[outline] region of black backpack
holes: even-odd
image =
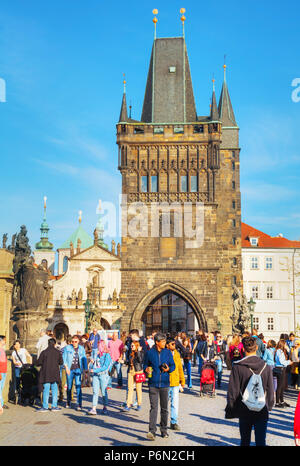
[[[232,353],[233,359],[236,360],[241,359],[241,355],[242,357],[240,349],[237,347],[235,347]]]

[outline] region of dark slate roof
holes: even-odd
[[[213,90],[212,99],[211,109],[210,118],[213,121],[219,121],[219,113],[216,100],[215,90]]]
[[[224,81],[222,88],[221,94],[220,96],[219,107],[218,107],[220,119],[222,123],[223,127],[237,127],[237,125],[234,114],[233,109],[231,102],[227,85],[226,80],[225,78]]]
[[[185,41],[183,37],[178,37],[174,38],[160,38],[154,40],[150,62],[143,107],[141,121],[149,123],[176,123],[193,122],[197,121],[196,110],[188,58]]]
[[[126,98],[126,94],[124,91],[123,95],[121,109],[120,113],[119,122],[127,122],[128,120],[127,105]]]

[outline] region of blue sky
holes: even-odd
[[[300,5],[298,0],[292,0],[285,4],[278,0],[233,0],[208,2],[190,1],[132,1],[128,3],[117,0],[111,5],[100,0],[51,0],[2,0],[0,16],[0,78],[6,81],[6,102],[0,102],[0,132],[1,166],[0,200],[1,210],[0,235],[7,232],[10,238],[23,223],[27,226],[31,245],[39,240],[44,194],[48,197],[47,217],[50,228],[50,239],[57,248],[78,226],[78,210],[83,210],[83,226],[91,235],[97,220],[96,209],[99,199],[117,203],[122,181],[117,168],[116,123],[119,116],[123,87],[123,73],[126,73],[128,103],[132,104],[132,118],[140,119],[153,37],[152,8],[159,9],[157,29],[158,37],[182,35],[179,8],[186,7],[186,38],[198,115],[208,114],[211,91],[211,78],[215,76],[217,97],[221,91],[224,54],[228,65],[227,80],[237,121],[240,127],[242,213],[243,221],[274,236],[280,233],[291,239],[300,239],[299,181],[300,157],[299,144],[300,104],[292,101],[292,80],[300,76],[299,21]]]

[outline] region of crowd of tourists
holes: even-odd
[[[146,337],[136,328],[127,333],[112,330],[105,338],[101,338],[98,328],[94,328],[91,333],[70,335],[62,341],[57,341],[52,333],[42,329],[36,347],[37,353],[35,361],[19,340],[15,340],[11,356],[14,368],[15,396],[21,403],[26,402],[26,395],[31,404],[38,403],[37,413],[49,411],[49,401],[51,392],[51,412],[61,411],[61,404],[70,409],[83,410],[82,387],[92,387],[92,406],[84,407],[91,416],[97,415],[99,394],[102,398],[102,415],[109,415],[109,391],[113,386],[112,380],[116,377],[116,388],[121,390],[124,384],[122,368],[127,367],[126,389],[122,411],[127,412],[133,409],[140,411],[143,401],[143,389],[147,382],[150,404],[148,440],[154,440],[156,436],[158,412],[160,407],[160,430],[163,438],[169,437],[168,428],[179,431],[179,393],[194,388],[201,394],[205,383],[205,370],[209,366],[215,376],[211,388],[211,396],[222,384],[223,369],[227,367],[230,371],[225,418],[238,418],[242,445],[250,445],[251,432],[254,427],[256,445],[265,445],[268,417],[272,407],[283,409],[289,406],[284,399],[285,390],[290,386],[300,391],[300,340],[293,333],[281,335],[279,341],[270,340],[266,342],[262,334],[258,335],[256,330],[239,335],[230,335],[224,338],[220,331],[211,332],[197,331],[192,337],[184,332],[164,334],[156,331]],[[7,372],[6,338],[0,335],[0,415],[5,407],[2,394]],[[192,380],[192,366],[197,366],[198,377]],[[167,424],[170,411],[170,426]]]

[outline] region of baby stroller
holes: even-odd
[[[215,391],[216,371],[217,369],[215,363],[211,361],[207,361],[203,363],[200,379],[200,396],[210,395],[210,397],[215,397],[216,395]]]
[[[31,406],[33,405],[35,400],[38,396],[38,376],[39,374],[35,366],[30,364],[24,364],[21,370],[20,379],[20,386],[18,396],[18,400],[21,404],[25,404],[27,400]]]

